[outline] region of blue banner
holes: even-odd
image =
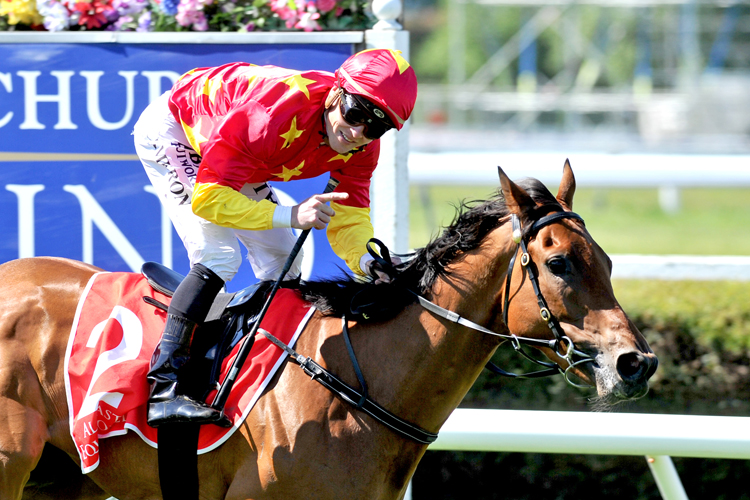
[[[333,71],[353,52],[353,44],[260,44],[256,45],[214,44],[73,44],[17,43],[0,45],[0,166],[3,170],[4,189],[0,190],[0,262],[22,257],[48,255],[83,260],[110,271],[137,270],[143,261],[159,261],[184,274],[188,269],[186,252],[170,223],[162,216],[160,204],[135,153],[131,131],[146,104],[168,89],[179,76],[193,68],[213,66],[236,61],[278,65],[299,70],[314,69]],[[305,277],[340,274],[345,264],[333,254],[322,231],[314,231],[306,248]],[[283,203],[298,202],[324,189],[326,178],[277,185]],[[255,281],[249,264],[245,264],[228,288],[234,291]]]

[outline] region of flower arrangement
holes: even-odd
[[[370,0],[0,0],[0,31],[36,30],[41,31],[84,31],[88,30],[127,31],[228,31],[235,32],[293,30],[315,31],[320,30],[358,30],[370,28],[375,20],[367,7]]]

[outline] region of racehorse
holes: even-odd
[[[514,183],[500,170],[500,191],[491,200],[465,207],[443,234],[400,264],[394,282],[376,285],[350,279],[306,285],[305,296],[318,307],[294,348],[355,388],[359,380],[349,356],[343,333],[345,324],[371,399],[398,417],[430,433],[437,433],[501,343],[539,348],[566,376],[596,388],[599,398],[610,403],[643,397],[658,361],[645,340],[616,301],[610,280],[611,261],[572,211],[575,179],[567,161],[556,199],[539,181],[528,179]],[[393,431],[317,383],[292,364],[286,362],[236,433],[219,448],[198,457],[201,499],[286,499],[301,496],[312,499],[401,499],[427,445]],[[70,432],[63,372],[65,352],[78,301],[90,276],[100,270],[87,264],[59,258],[29,258],[0,265],[3,282],[0,298],[0,499],[18,500],[47,442],[80,463]],[[102,490],[101,498],[160,499],[156,451],[132,432],[101,441],[100,466],[88,475]],[[368,321],[341,320],[355,294],[367,288],[370,301],[384,300],[383,314]]]

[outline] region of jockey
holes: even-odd
[[[246,248],[255,276],[261,280],[277,279],[296,239],[293,229],[326,228],[330,245],[356,275],[377,275],[365,246],[374,233],[369,214],[369,185],[379,157],[379,139],[388,129],[401,129],[413,110],[417,93],[416,73],[397,50],[371,49],[350,56],[334,74],[321,71],[295,71],[278,67],[236,63],[210,68],[197,68],[182,76],[171,90],[147,106],[134,128],[136,150],[154,187],[187,250],[191,269],[172,297],[164,332],[152,358],[148,380],[152,384],[147,423],[155,427],[168,422],[208,423],[222,420],[222,412],[185,396],[179,385],[180,369],[187,361],[195,328],[204,321],[215,296],[237,272],[242,261],[238,239]],[[285,182],[319,176],[328,173],[341,182],[333,193],[314,195],[294,207],[280,206],[269,182]],[[297,280],[301,272],[301,252],[287,276]]]

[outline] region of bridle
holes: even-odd
[[[487,367],[496,374],[519,378],[534,378],[561,373],[569,384],[579,387],[588,387],[574,382],[570,378],[570,370],[580,364],[595,361],[592,357],[576,349],[571,339],[563,334],[557,319],[551,313],[541,292],[525,241],[538,232],[542,227],[565,218],[583,220],[580,216],[572,212],[561,211],[539,218],[523,236],[520,220],[515,215],[511,215],[513,227],[513,241],[518,245],[510,261],[506,281],[503,317],[507,326],[510,298],[509,290],[516,257],[521,249],[521,265],[525,269],[536,295],[542,317],[556,338],[549,340],[536,339],[494,332],[435,304],[413,291],[409,290],[417,299],[422,307],[442,318],[480,332],[509,340],[516,351],[534,363],[545,367],[546,369],[524,374],[513,374],[488,363]],[[346,314],[342,319],[342,335],[358,381],[362,389],[356,390],[309,357],[303,356],[268,332],[259,327],[258,332],[289,355],[310,377],[338,396],[399,434],[423,444],[428,444],[437,440],[437,433],[427,431],[400,418],[370,399],[365,379],[354,352],[349,336]],[[368,251],[380,269],[392,276],[397,274],[386,245],[373,237],[367,244]],[[559,357],[566,360],[568,367],[564,370],[554,363],[537,360],[523,350],[523,345],[549,348]],[[378,250],[373,249],[373,245],[379,246]]]
[[[535,293],[541,316],[555,337],[549,340],[531,338],[494,332],[435,304],[413,292],[422,307],[445,319],[477,331],[509,340],[516,351],[530,361],[546,369],[522,374],[516,374],[504,370],[489,362],[486,367],[498,375],[522,379],[543,377],[560,373],[569,384],[578,387],[589,387],[571,380],[571,370],[581,364],[596,361],[591,356],[575,348],[573,341],[565,335],[557,319],[550,311],[540,289],[538,278],[525,242],[535,235],[541,228],[564,219],[583,220],[577,213],[565,211],[558,211],[545,216],[534,222],[524,235],[520,220],[515,214],[511,214],[513,241],[518,245],[510,261],[506,279],[503,309],[503,322],[508,326],[508,312],[510,304],[510,287],[516,258],[521,250],[521,265],[529,279]],[[567,362],[568,366],[564,370],[556,363],[538,360],[524,350],[522,346],[543,347],[548,348]]]

